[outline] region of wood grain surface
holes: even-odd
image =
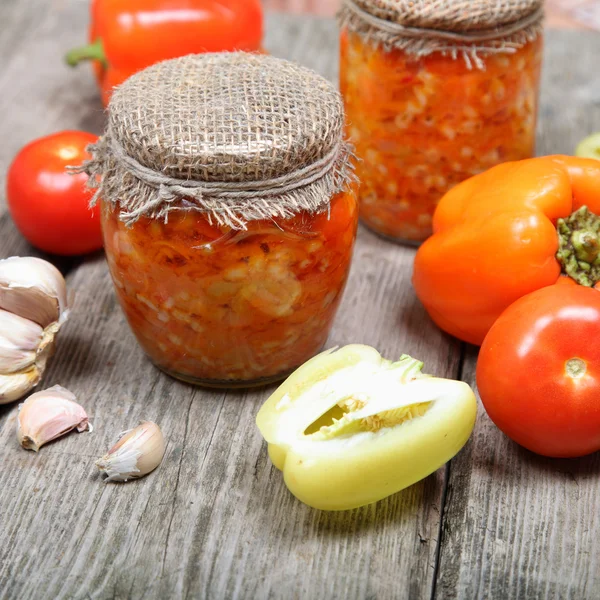
[[[585,599],[600,598],[600,573],[596,567],[600,558],[599,525],[595,516],[600,510],[600,499],[597,494],[600,483],[600,457],[599,453],[579,459],[547,459],[534,455],[511,442],[496,429],[481,407],[476,429],[469,445],[452,461],[444,514],[439,572],[435,598],[556,598]],[[547,38],[537,149],[539,154],[572,153],[578,141],[590,132],[600,130],[600,80],[590,68],[600,50],[600,35],[590,32],[552,31]],[[462,378],[475,387],[476,350],[469,347],[464,358]]]
[[[115,300],[104,258],[100,254],[81,260],[58,261],[76,298],[71,318],[61,333],[58,350],[43,381],[44,388],[58,383],[74,391],[95,425],[94,433],[72,434],[33,453],[20,449],[15,438],[16,405],[0,406],[0,596],[1,600],[222,598],[341,599],[370,598],[592,598],[600,596],[595,519],[598,458],[547,462],[522,451],[504,438],[481,411],[473,438],[451,464],[406,491],[372,506],[344,513],[320,513],[299,503],[288,493],[277,470],[270,463],[253,417],[273,388],[244,392],[210,392],[174,381],[152,367],[138,347]],[[72,72],[61,64],[63,51],[82,41],[87,22],[87,4],[78,0],[1,0],[0,5],[0,186],[3,193],[6,167],[17,149],[30,139],[63,128],[79,128],[100,132],[104,118],[91,73],[85,68]],[[374,345],[390,358],[406,352],[425,360],[427,372],[472,381],[476,354],[433,327],[409,285],[413,250],[389,244],[361,228],[348,287],[328,345],[360,342]],[[549,33],[540,128],[540,150],[568,153],[580,137],[600,123],[599,85],[586,70],[600,52],[600,41],[593,34]],[[120,433],[142,419],[158,421],[168,441],[162,467],[139,482],[105,485],[93,465]],[[273,53],[305,64],[333,79],[337,78],[336,24],[330,19],[274,16],[268,20],[267,48]],[[0,199],[0,256],[37,254],[15,231]]]
[[[600,29],[600,0],[545,0],[547,21],[548,27],[576,29],[589,28]],[[263,5],[269,10],[276,10],[285,12],[310,14],[333,17],[341,5],[341,0],[263,0]]]

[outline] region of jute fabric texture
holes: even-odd
[[[276,217],[287,218],[304,211],[314,212],[326,210],[332,197],[354,180],[351,148],[344,138],[344,115],[341,97],[331,83],[310,70],[274,57],[237,52],[193,55],[156,64],[133,76],[114,91],[108,108],[109,116],[107,131],[90,150],[93,158],[79,169],[90,174],[90,185],[97,188],[95,198],[118,204],[121,219],[130,225],[143,216],[166,220],[170,212],[177,210],[196,210],[206,213],[210,221],[243,230],[249,221]]]
[[[388,51],[399,49],[416,56],[426,56],[435,52],[448,54],[455,58],[462,56],[470,67],[473,63],[479,68],[486,68],[482,58],[490,54],[511,53],[537,37],[542,32],[543,14],[543,0],[344,0],[339,16],[341,26],[361,35],[365,40]]]

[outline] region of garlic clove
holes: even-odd
[[[27,369],[35,363],[38,349],[41,344],[44,332],[38,324],[6,311],[0,309],[0,374],[10,374]]]
[[[123,432],[116,443],[109,452],[96,462],[96,466],[109,477],[104,482],[119,481],[125,481],[142,477],[155,469],[161,462],[165,452],[165,444],[163,435],[157,424],[145,420],[136,428]]]
[[[0,405],[12,402],[18,400],[37,385],[42,377],[40,371],[35,365],[28,370],[16,373],[6,375],[0,374]]]
[[[55,347],[55,338],[61,326],[60,322],[53,323],[44,330],[35,323],[6,311],[0,310],[0,405],[18,400],[37,385],[43,375],[48,361],[54,353]]]
[[[65,434],[75,428],[80,432],[87,430],[92,431],[92,427],[85,411],[76,401],[76,397],[68,390],[58,385],[31,395],[20,407],[17,422],[17,438],[23,447],[37,452],[42,445]]]
[[[55,336],[60,325],[55,323],[44,331],[40,345],[35,355],[34,362],[31,366],[22,368],[18,371],[10,372],[10,368],[3,373],[0,368],[0,405],[12,402],[18,400],[31,390],[38,384],[42,377],[49,359],[53,355],[55,348]],[[24,363],[27,360],[24,354],[21,358]],[[4,357],[8,361],[8,357]]]
[[[25,318],[45,327],[56,321],[63,322],[68,313],[66,283],[61,273],[50,263],[41,259],[33,257],[12,257],[0,261],[0,308]]]

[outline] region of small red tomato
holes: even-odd
[[[600,450],[600,294],[596,289],[573,285],[555,285],[535,291],[521,298],[504,311],[489,331],[482,345],[477,366],[477,383],[483,404],[492,421],[511,439],[532,451],[549,457],[572,457],[581,456]]]
[[[15,224],[26,239],[34,246],[46,252],[62,255],[76,255],[90,252],[102,248],[102,241],[99,210],[88,207],[92,194],[85,186],[87,174],[69,175],[65,167],[79,165],[90,156],[85,150],[87,145],[96,141],[97,137],[89,133],[78,131],[64,131],[34,141],[27,145],[17,154],[8,171],[7,180],[7,193],[8,207]]]

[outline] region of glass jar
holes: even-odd
[[[327,338],[346,283],[358,224],[358,208],[351,162],[352,152],[345,136],[343,102],[334,85],[312,71],[272,56],[238,53],[192,55],[160,63],[131,76],[110,98],[108,130],[90,150],[93,159],[82,166],[97,189],[95,199],[100,201],[105,250],[116,293],[131,328],[144,351],[157,366],[174,377],[196,384],[217,387],[246,387],[280,380],[321,350]]]
[[[456,184],[501,162],[524,159],[534,156],[539,84],[543,45],[541,35],[531,33],[511,44],[508,51],[471,54],[464,48],[454,51],[446,42],[445,49],[423,54],[411,48],[395,48],[392,42],[386,46],[356,28],[344,26],[341,32],[341,88],[345,103],[349,134],[360,160],[356,169],[361,182],[359,193],[361,219],[376,232],[394,240],[417,245],[432,234],[432,216],[439,199]]]
[[[200,212],[175,213],[166,223],[144,217],[128,228],[119,218],[119,206],[102,202],[102,221],[107,259],[120,304],[141,346],[155,364],[167,373],[192,383],[227,386],[260,384],[281,379],[319,351],[326,341],[347,279],[358,220],[357,202],[353,193],[341,193],[332,200],[329,213],[300,214],[291,219],[253,221],[244,232],[210,224]]]

